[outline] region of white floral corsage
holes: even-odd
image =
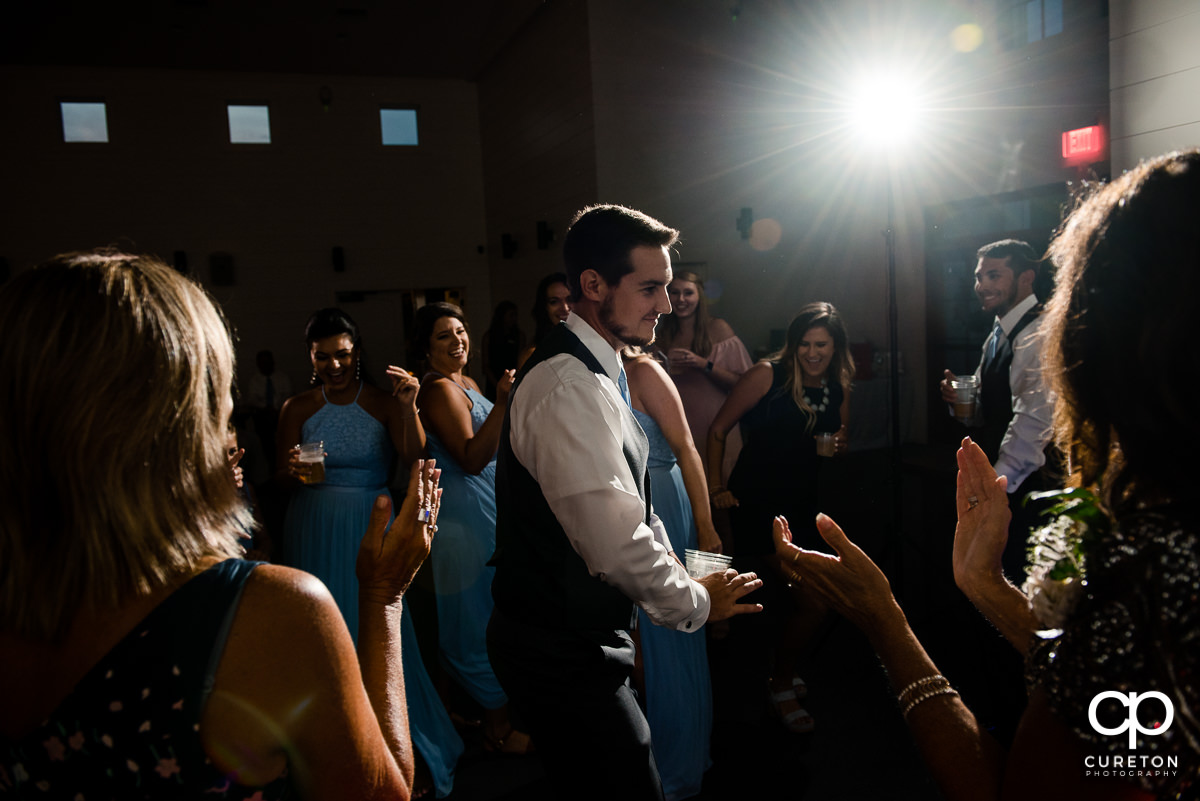
[[[1089,489],[1078,488],[1030,494],[1030,500],[1053,499],[1058,501],[1043,513],[1052,520],[1031,533],[1028,552],[1027,577],[1022,589],[1030,600],[1035,617],[1048,630],[1044,636],[1055,636],[1062,629],[1082,594],[1086,575],[1085,542],[1097,536],[1108,526],[1108,519],[1100,508],[1096,497]]]

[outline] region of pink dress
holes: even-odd
[[[707,467],[706,452],[709,428],[727,397],[728,392],[716,383],[705,371],[692,368],[685,368],[677,374],[671,371],[671,376],[679,392],[695,445],[703,464]],[[736,335],[714,344],[708,359],[716,365],[740,376],[750,369],[753,363],[746,347]],[[736,425],[727,435],[721,481],[726,481],[741,449],[741,439],[739,430]]]

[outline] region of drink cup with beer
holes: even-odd
[[[836,449],[835,434],[830,432],[816,434],[816,450],[818,455],[824,457],[833,457],[836,453]]]
[[[975,416],[979,388],[977,375],[959,375],[949,383],[955,392],[954,411],[955,417],[961,421],[966,422],[972,420]]]
[[[322,483],[325,479],[323,440],[299,445],[299,462],[308,469],[300,472],[299,479],[306,484]]]

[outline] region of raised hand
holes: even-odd
[[[435,460],[419,460],[412,470],[404,501],[390,528],[387,524],[392,504],[386,495],[377,496],[357,557],[356,572],[360,586],[360,597],[389,605],[400,599],[429,553],[439,511],[442,491],[438,486],[441,470],[436,468]]]
[[[829,605],[867,633],[884,617],[882,613],[896,607],[887,578],[873,561],[847,537],[840,527],[828,516],[819,513],[816,520],[817,529],[825,541],[835,552],[836,556],[803,549],[793,544],[788,520],[780,515],[773,522],[775,545],[781,568],[791,580],[804,583],[825,598]]]
[[[1008,528],[1012,517],[1007,494],[1007,477],[998,476],[980,447],[968,437],[963,439],[957,454],[959,469],[957,481],[956,504],[958,521],[955,532],[953,551],[953,567],[956,584],[970,596],[970,586],[989,581],[1003,580],[1001,559],[1008,537]]]
[[[403,405],[410,408],[415,414],[417,394],[420,388],[420,382],[415,376],[403,368],[393,365],[388,365],[386,372],[392,382],[392,395]]]
[[[244,484],[244,471],[239,464],[245,453],[245,448],[230,448],[227,454],[228,462],[230,466],[235,486],[239,489],[243,488]]]
[[[501,375],[497,384],[497,403],[506,403],[515,377],[515,369],[507,369]]]

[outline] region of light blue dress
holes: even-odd
[[[315,575],[327,586],[338,605],[352,637],[357,638],[358,616],[358,585],[355,568],[360,541],[366,529],[375,498],[380,494],[390,495],[386,485],[394,449],[384,425],[358,405],[358,397],[346,406],[328,402],[302,424],[302,442],[323,441],[326,454],[324,483],[297,487],[290,498],[284,528],[285,563]],[[414,746],[429,767],[439,798],[452,792],[454,768],[465,747],[450,719],[423,664],[410,615],[405,611],[401,616],[403,666],[410,726]]]
[[[486,630],[493,606],[491,587],[495,569],[487,565],[495,550],[496,511],[495,484],[496,460],[495,455],[478,475],[468,474],[449,453],[433,431],[426,430],[429,453],[442,471],[440,483],[443,493],[431,555],[437,603],[441,660],[446,669],[477,703],[486,709],[497,709],[507,703],[507,698],[493,672],[487,653]],[[477,434],[494,405],[480,393],[451,381],[471,402],[472,431]]]
[[[644,674],[646,715],[651,731],[653,750],[666,799],[684,799],[700,793],[703,774],[711,765],[712,697],[704,631],[682,632],[657,626],[639,609],[639,630]],[[649,439],[648,465],[651,481],[651,499],[654,512],[662,520],[675,552],[682,561],[685,548],[698,548],[698,537],[681,472],[671,449],[660,428],[650,416],[635,409],[634,414]]]

